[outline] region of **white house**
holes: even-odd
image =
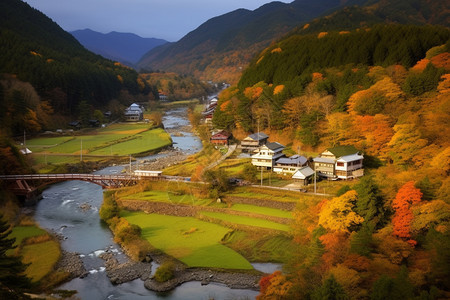
[[[125,120],[128,121],[136,122],[137,121],[141,121],[143,118],[143,108],[138,105],[139,104],[133,103],[126,109],[124,114],[125,116]]]
[[[353,146],[347,145],[345,146],[339,146],[327,149],[314,159],[314,167],[319,176],[329,178],[333,178],[350,179],[364,176],[363,163],[364,156]]]
[[[294,155],[290,157],[282,157],[277,160],[274,167],[273,171],[277,173],[281,173],[285,174],[288,173],[292,174],[294,173],[301,168],[307,163],[307,158],[303,156],[298,155]]]
[[[355,154],[348,155],[340,157],[336,160],[335,173],[338,178],[345,179],[350,179],[360,177],[364,175],[363,162],[364,158],[362,154],[357,153]]]
[[[253,165],[267,169],[272,169],[274,166],[276,161],[285,155],[282,152],[285,147],[277,142],[272,142],[274,143],[269,143],[260,147],[257,153],[251,156]]]

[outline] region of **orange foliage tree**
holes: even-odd
[[[358,128],[358,132],[366,139],[361,142],[364,145],[357,145],[366,150],[368,154],[374,155],[382,157],[386,157],[388,151],[387,144],[391,139],[394,133],[390,123],[389,117],[381,114],[377,114],[374,116],[357,116],[355,120],[356,126]]]
[[[280,271],[275,271],[271,276],[267,285],[266,279],[263,283],[265,291],[263,292],[261,287],[261,293],[255,298],[259,300],[268,299],[285,299],[288,295],[289,292],[293,285]]]
[[[415,187],[413,181],[409,181],[402,186],[399,190],[394,200],[393,199],[392,207],[394,208],[395,212],[392,222],[393,226],[393,235],[407,240],[408,243],[413,246],[417,243],[411,239],[411,222],[413,219],[413,215],[410,206],[420,202],[422,197],[422,193],[419,189]]]

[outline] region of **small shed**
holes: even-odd
[[[312,169],[308,166],[306,166],[296,171],[292,177],[296,182],[299,182],[303,184],[304,185],[308,185],[311,179],[314,174],[314,170]]]

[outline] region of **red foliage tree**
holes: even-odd
[[[407,241],[410,245],[414,246],[417,242],[411,239],[411,222],[413,219],[413,215],[410,209],[410,206],[420,202],[422,197],[422,193],[419,189],[415,187],[413,181],[409,181],[402,186],[399,190],[393,202],[392,207],[394,208],[395,212],[392,222],[393,226],[393,235],[399,237],[403,239],[408,239]]]

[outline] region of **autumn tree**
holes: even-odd
[[[271,275],[265,278],[269,279],[263,281],[263,286],[261,286],[261,293],[257,297],[258,300],[262,300],[267,299],[267,300],[274,299],[287,299],[289,292],[292,287],[292,283],[287,280],[286,276],[279,271],[276,271]]]
[[[413,219],[413,215],[410,206],[417,203],[421,201],[422,194],[419,189],[416,188],[413,181],[409,181],[402,186],[399,190],[394,200],[393,201],[392,206],[395,212],[392,222],[393,226],[393,235],[407,240],[409,244],[413,245],[417,242],[411,239],[411,222]]]
[[[358,132],[360,136],[358,143],[360,147],[365,150],[368,154],[378,156],[385,159],[389,150],[387,144],[391,139],[394,133],[392,128],[390,119],[388,116],[381,114],[377,114],[373,116],[368,115],[362,116],[356,116],[354,123],[354,126]]]
[[[340,231],[347,232],[351,231],[354,226],[361,224],[364,220],[364,218],[357,214],[354,210],[355,204],[357,200],[357,191],[351,190],[339,197],[336,197],[326,203],[323,207],[319,215],[319,225],[321,225],[325,228],[334,231]]]
[[[422,136],[415,124],[411,123],[402,123],[394,126],[394,134],[392,138],[388,144],[391,150],[389,153],[392,158],[396,164],[405,165],[413,165],[417,159],[417,155],[421,149],[423,149],[429,142],[424,138]]]

